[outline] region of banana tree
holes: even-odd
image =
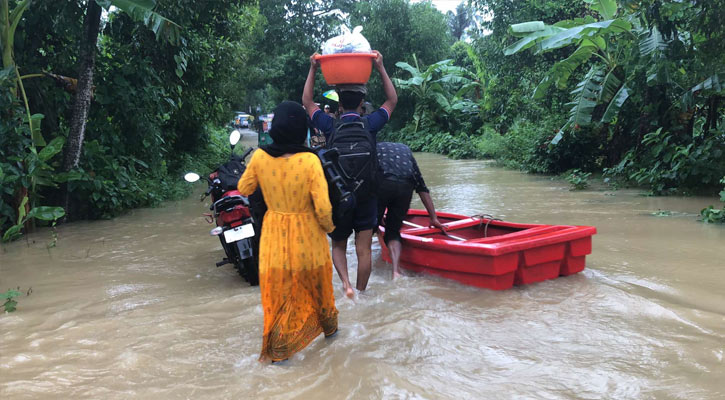
[[[506,56],[530,49],[539,54],[569,46],[576,46],[575,50],[566,58],[554,64],[532,94],[535,99],[544,97],[548,89],[553,85],[560,89],[566,88],[570,78],[576,69],[592,60],[589,71],[571,92],[572,98],[569,104],[569,119],[552,141],[553,144],[559,143],[565,131],[596,123],[610,123],[615,120],[630,94],[628,79],[622,67],[622,59],[627,46],[633,41],[639,41],[641,51],[644,56],[649,55],[666,45],[662,37],[656,29],[644,33],[637,20],[629,16],[619,16],[618,7],[614,0],[583,0],[600,16],[599,21],[590,16],[573,20],[561,21],[553,25],[548,25],[541,21],[534,21],[511,25],[509,31],[512,35],[522,38],[504,50]],[[604,110],[599,121],[593,121],[594,111],[600,105]]]
[[[397,62],[396,66],[410,73],[410,79],[394,79],[397,86],[412,93],[415,99],[414,124],[414,132],[417,132],[421,124],[433,120],[437,114],[442,114],[446,117],[455,112],[471,112],[476,110],[476,104],[463,98],[463,95],[475,87],[474,82],[467,76],[472,74],[463,68],[452,65],[453,60],[444,60],[433,64],[422,70],[416,56],[413,55],[414,66],[404,62]],[[455,95],[451,95],[455,90]]]
[[[27,129],[21,128],[18,132],[29,132],[31,140],[26,153],[17,159],[18,167],[24,170],[24,183],[10,188],[10,193],[15,193],[18,220],[2,237],[3,241],[16,238],[21,228],[25,227],[26,231],[33,228],[32,219],[48,219],[42,217],[49,215],[61,216],[65,213],[61,207],[36,207],[37,186],[53,186],[52,176],[49,172],[50,168],[47,161],[61,150],[64,138],[57,138],[48,145],[44,140],[40,130],[43,114],[31,114],[28,100],[23,83],[23,79],[15,62],[14,51],[15,33],[24,13],[31,4],[31,0],[24,0],[17,3],[11,11],[9,0],[0,0],[0,49],[2,53],[2,70],[0,70],[0,86],[8,88],[13,98],[18,97],[19,88],[26,114]],[[0,170],[0,178],[4,172]]]

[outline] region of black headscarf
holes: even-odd
[[[272,144],[262,147],[263,150],[273,157],[278,157],[288,153],[313,152],[310,148],[304,145],[310,124],[307,114],[303,107],[298,103],[291,101],[284,101],[275,108],[270,131],[270,135],[273,140]]]

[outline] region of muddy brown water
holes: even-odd
[[[320,338],[287,362],[267,367],[256,362],[261,343],[262,316],[258,288],[246,285],[229,266],[215,267],[223,252],[201,215],[205,208],[196,195],[155,209],[139,209],[113,220],[74,223],[59,227],[57,248],[45,249],[51,234],[44,230],[0,249],[0,289],[33,287],[31,295],[20,297],[16,313],[0,315],[0,398],[174,399],[178,398],[473,399],[541,398],[546,399],[723,399],[725,390],[725,228],[696,222],[696,213],[716,198],[647,198],[632,190],[569,192],[567,183],[499,168],[488,162],[451,160],[432,154],[416,155],[438,209],[466,214],[487,213],[516,222],[592,225],[599,229],[586,269],[581,274],[498,292],[468,287],[436,277],[410,276],[391,282],[391,267],[380,259],[380,247],[374,242],[374,270],[368,290],[353,301],[343,298],[338,277],[333,277],[340,316],[340,333],[332,339]],[[652,216],[659,210],[672,211],[669,217]]]

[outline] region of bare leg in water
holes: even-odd
[[[398,240],[389,240],[387,244],[388,249],[392,260],[393,268],[393,274],[392,276],[393,280],[402,276],[400,271],[399,264],[400,255],[402,247],[402,243]]]
[[[338,241],[332,240],[332,257],[335,268],[342,282],[344,292],[347,297],[352,299],[354,296],[354,292],[351,284],[349,280],[346,254],[347,240],[342,240]]]
[[[355,240],[355,244],[358,263],[358,267],[356,284],[356,288],[361,291],[365,290],[371,273],[372,263],[371,257],[372,229],[361,231],[356,233]]]

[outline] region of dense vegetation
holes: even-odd
[[[452,65],[399,66],[409,72],[405,81],[397,81],[403,91],[417,98],[416,111],[405,128],[390,135],[393,139],[406,141],[417,149],[445,153],[455,157],[493,157],[512,167],[539,173],[569,173],[570,180],[585,181],[591,172],[602,172],[609,178],[647,188],[652,194],[689,193],[716,194],[725,184],[725,132],[722,102],[725,74],[725,31],[723,25],[725,2],[696,0],[687,2],[606,0],[552,1],[473,0],[475,11],[494,16],[481,24],[490,34],[472,33],[470,42],[456,42],[451,49]],[[703,221],[722,221],[725,207],[703,210]]]
[[[24,219],[21,215],[39,206],[62,206],[74,218],[108,218],[133,207],[150,206],[185,193],[179,182],[179,171],[188,168],[206,170],[221,158],[224,146],[211,146],[219,136],[218,129],[231,118],[230,110],[241,108],[250,78],[246,64],[253,58],[253,46],[261,34],[261,17],[256,3],[243,1],[199,2],[188,0],[160,0],[152,12],[154,1],[81,1],[53,2],[0,0],[10,10],[24,10],[15,30],[14,41],[3,42],[3,49],[12,51],[13,57],[5,62],[0,78],[2,89],[0,100],[0,186],[3,192],[0,207],[0,228],[6,240],[18,235],[18,230],[7,229]],[[95,56],[92,95],[78,164],[67,170],[64,165],[71,149],[65,144],[74,131],[73,123],[82,83],[78,76],[83,67],[83,46],[92,6],[104,6],[97,39],[90,40]],[[56,214],[43,216],[47,219],[62,215],[56,208]],[[65,204],[65,192],[70,196]]]
[[[225,126],[235,110],[269,110],[282,99],[300,99],[310,54],[320,49],[321,41],[338,33],[339,24],[362,25],[369,42],[384,54],[386,66],[397,84],[401,101],[382,138],[406,142],[416,150],[433,151],[460,158],[492,157],[509,166],[532,172],[553,173],[575,170],[577,179],[596,171],[649,188],[655,195],[677,192],[717,193],[725,183],[725,133],[722,104],[725,57],[725,1],[597,0],[475,0],[461,4],[454,13],[442,14],[431,3],[400,0],[195,1],[191,0],[75,0],[59,2],[24,0],[0,0],[0,43],[3,63],[0,74],[0,232],[6,241],[17,237],[35,221],[53,221],[66,214],[71,218],[108,218],[134,207],[151,206],[186,193],[178,176],[187,169],[207,170],[223,158]],[[379,105],[383,96],[375,75],[368,96]],[[725,209],[712,208],[703,219],[722,220]],[[316,94],[328,89],[320,78]]]

